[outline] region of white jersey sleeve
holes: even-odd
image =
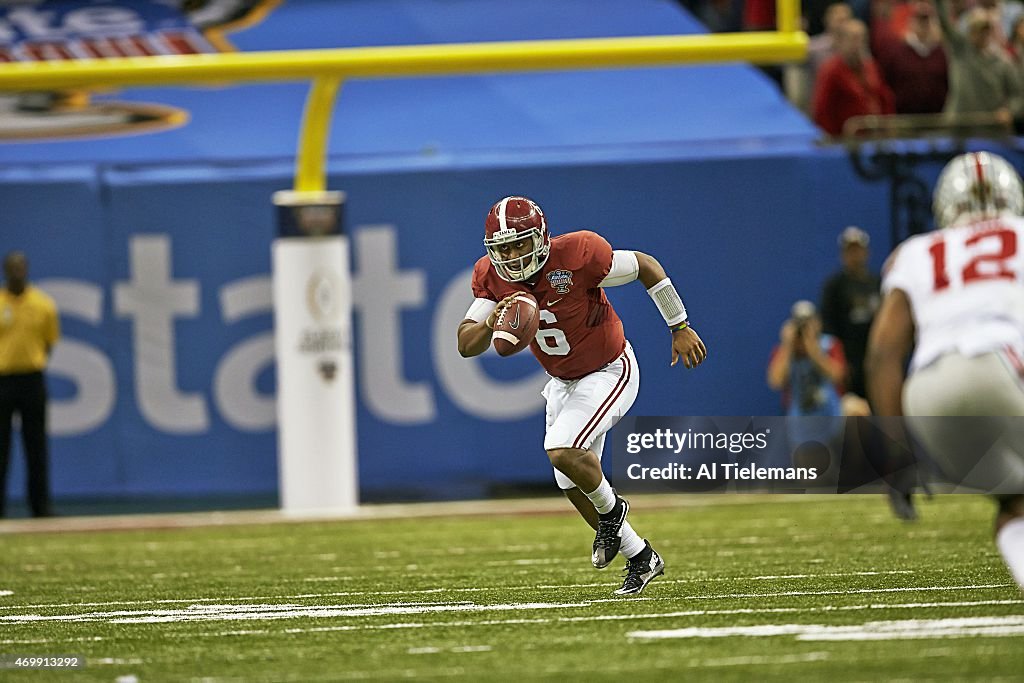
[[[614,250],[612,256],[612,263],[609,272],[599,284],[599,287],[611,287],[623,285],[636,280],[639,274],[639,267],[637,258],[635,252],[630,250]]]
[[[945,229],[913,237],[900,245],[883,277],[882,290],[887,293],[898,288],[906,294],[910,302],[917,334],[916,346],[911,364],[911,372],[928,365],[947,353],[956,352],[969,357],[1008,347],[1024,354],[1024,218],[1009,217]]]

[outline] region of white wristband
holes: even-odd
[[[687,313],[681,298],[674,287],[670,279],[667,277],[646,290],[655,303],[667,325],[674,326],[687,320]]]

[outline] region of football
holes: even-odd
[[[500,356],[509,356],[519,352],[528,347],[536,335],[538,330],[540,321],[536,299],[528,293],[521,293],[496,317],[492,339],[493,346]]]

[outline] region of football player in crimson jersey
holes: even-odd
[[[485,222],[485,255],[476,263],[472,278],[474,300],[458,330],[458,349],[465,358],[480,355],[490,346],[495,319],[516,294],[527,291],[537,299],[541,324],[530,349],[551,378],[542,392],[546,400],[546,427],[544,447],[553,466],[556,482],[596,533],[591,563],[603,570],[621,549],[627,560],[625,580],[617,595],[639,594],[650,581],[664,572],[664,561],[627,522],[629,503],[617,495],[602,473],[600,461],[606,434],[635,401],[639,385],[639,369],[621,322],[605,295],[604,288],[641,280],[667,323],[674,366],[680,358],[688,369],[698,366],[706,358],[706,347],[689,323],[683,303],[661,265],[652,257],[636,251],[615,250],[598,234],[584,230],[551,237],[542,209],[527,197],[511,196],[492,205]]]
[[[936,185],[933,209],[939,230],[909,238],[890,256],[883,271],[883,301],[870,334],[866,362],[869,396],[878,415],[909,416],[908,426],[950,481],[966,489],[993,492],[999,504],[996,520],[996,543],[1017,583],[1024,589],[1024,423],[1024,305],[1024,192],[1019,175],[1007,161],[995,155],[981,152],[960,155],[947,164]],[[1003,416],[1012,418],[1005,421],[913,419],[918,416]],[[913,347],[908,378],[903,370]]]

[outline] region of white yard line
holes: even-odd
[[[825,661],[829,659],[829,652],[812,652],[808,653],[771,656],[742,656],[702,660],[698,666],[705,667],[746,666],[753,665],[770,665]]]
[[[1010,605],[1024,604],[1024,600],[991,600],[987,601],[977,601],[855,605],[835,607],[830,606],[801,608],[770,608],[752,609],[748,608],[721,610],[695,610],[658,613],[639,613],[619,615],[582,616],[578,617],[528,618],[475,621],[452,621],[428,623],[418,622],[407,622],[367,625],[345,625],[286,629],[285,633],[296,634],[315,632],[353,631],[465,627],[565,623],[597,621],[623,621],[705,616],[751,615],[779,613],[818,613],[838,611],[939,608],[944,607],[957,608],[971,606]],[[202,634],[208,636],[231,635],[235,632]],[[246,633],[271,634],[271,630],[261,630]]]
[[[443,652],[460,653],[483,652],[491,651],[492,647],[488,645],[467,646],[457,646],[444,648],[427,646],[428,647],[419,647],[409,648],[407,651],[408,654],[434,654]]]
[[[837,626],[818,624],[773,624],[726,627],[697,627],[665,630],[633,631],[626,634],[628,638],[639,640],[682,639],[706,638],[795,636],[796,640],[811,641],[863,641],[979,637],[1003,637],[1024,635],[1024,615],[982,617],[904,620],[867,622],[862,624]]]
[[[279,630],[269,629],[252,629],[203,632],[165,633],[163,637],[221,637],[261,635],[387,630],[443,628],[565,623],[585,621],[676,619],[686,617],[770,614],[779,613],[826,613],[840,611],[883,610],[907,610],[987,606],[1024,605],[1024,599],[1010,600],[992,600],[902,603],[891,604],[877,603],[797,608],[743,608],[719,610],[694,610],[657,613],[639,613],[618,615],[543,617],[463,621],[411,622],[304,627],[293,627]],[[972,622],[936,619],[932,620],[911,620],[900,622],[868,622],[872,624],[927,622],[931,623],[957,621],[955,628],[946,627],[939,636],[940,629],[903,630],[902,638],[962,637],[970,631],[970,635],[1016,635],[1021,627],[1014,623]],[[851,627],[849,631],[790,633],[801,640],[834,640],[883,639],[895,638],[890,630],[884,638],[876,634],[884,631],[866,631],[860,627]],[[14,639],[0,640],[0,645],[35,645],[103,641],[103,637]],[[546,605],[469,605],[480,609],[458,611],[519,610],[569,608],[587,605],[573,603]],[[970,619],[979,620],[1006,619],[1024,621],[1024,615],[1013,615],[1008,617],[976,617]],[[226,606],[241,609],[249,606]],[[632,633],[651,633],[638,631]]]
[[[998,589],[1015,585],[1007,583],[989,584],[954,586],[927,586],[884,588],[874,588],[822,591],[792,591],[768,593],[743,593],[723,595],[701,596],[691,596],[690,599],[730,599],[807,596],[830,595],[846,595],[880,593],[916,592],[935,591],[968,590]]]
[[[370,596],[391,596],[483,592],[495,590],[556,590],[561,591],[578,588],[607,588],[610,582],[591,583],[478,587],[440,587],[421,589],[386,591],[343,591],[295,594],[279,596],[274,595],[208,598],[196,598],[68,603],[47,603],[12,605],[0,605],[0,610],[20,610],[45,608],[94,607],[190,604],[230,600],[238,601],[286,600]],[[657,584],[718,583],[755,580],[794,580],[810,578],[829,578],[851,576],[875,576],[909,574],[912,570],[895,570],[879,572],[854,572],[765,576],[716,577],[677,579],[659,579]],[[748,595],[723,595],[719,596],[692,596],[696,598],[707,599],[737,597],[752,597]],[[325,580],[330,577],[314,577],[314,580]],[[773,594],[776,595],[797,595],[797,593]],[[989,588],[994,586],[977,586],[981,588]],[[941,588],[928,588],[934,590]]]
[[[777,580],[800,579],[826,577],[826,578],[850,576],[874,576],[887,575],[910,574],[915,572],[912,570],[893,570],[891,571],[870,571],[848,572],[809,574],[767,575],[748,577],[751,580]]]
[[[589,602],[568,603],[476,604],[472,603],[450,604],[431,604],[354,607],[344,605],[318,606],[308,606],[292,604],[254,605],[193,605],[185,609],[180,609],[98,612],[73,615],[14,615],[0,617],[0,623],[11,624],[22,624],[46,622],[72,623],[95,622],[123,624],[168,623],[211,621],[268,620],[303,618],[350,618],[435,613],[510,611],[525,611],[576,608],[589,606]]]
[[[654,618],[671,618],[703,616],[773,614],[777,613],[805,613],[897,609],[921,609],[947,607],[1010,605],[1024,604],[1024,600],[988,600],[986,601],[971,601],[891,604],[879,603],[860,605],[808,607],[752,608],[742,608],[722,610],[693,610],[652,614],[602,615],[590,617],[561,617],[558,621],[570,622],[579,621],[605,621],[634,620]]]
[[[183,609],[122,610],[53,615],[28,614],[0,616],[0,624],[69,623],[94,622],[124,624],[138,624],[225,621],[257,621],[304,618],[359,618],[437,613],[491,612],[498,611],[528,612],[542,610],[576,609],[617,601],[611,598],[589,601],[562,603],[544,603],[477,604],[472,602],[431,602],[349,605],[304,605],[287,603],[265,604],[193,604]],[[596,615],[551,618],[547,621],[601,621],[703,616],[733,614],[753,614],[842,611],[849,609],[886,609],[929,606],[960,606],[990,604],[1018,604],[1024,601],[993,601],[913,603],[896,606],[883,604],[802,608],[790,607],[766,608],[745,608],[725,610],[691,610],[652,614]],[[996,586],[921,587],[900,589],[868,589],[850,591],[802,592],[798,595],[883,593],[896,591],[945,590],[960,590],[974,588],[1007,587],[1010,583]],[[390,625],[343,625],[320,628],[325,631],[394,628],[411,628],[421,626],[404,622]],[[788,593],[758,594],[760,598],[792,594]],[[697,599],[701,596],[692,596],[688,599]],[[449,622],[440,625],[456,625]]]

